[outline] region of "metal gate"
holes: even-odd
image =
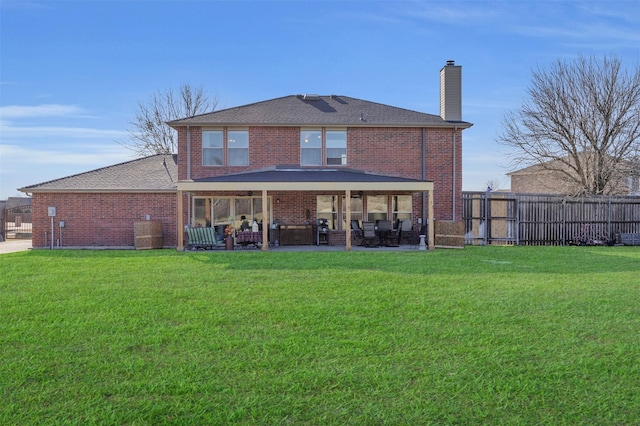
[[[472,192],[464,192],[463,197],[463,220],[465,224],[465,245],[508,245],[519,244],[518,237],[518,199],[511,194]]]
[[[24,205],[11,208],[5,209],[3,217],[2,235],[3,239],[19,239],[17,238],[30,239],[32,236],[32,205]]]

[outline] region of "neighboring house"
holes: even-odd
[[[441,69],[441,92],[440,115],[427,114],[344,96],[292,95],[169,122],[178,134],[178,153],[160,169],[162,156],[153,156],[95,171],[21,189],[32,194],[34,202],[34,248],[47,246],[45,235],[54,221],[65,220],[64,237],[67,246],[133,246],[133,222],[148,217],[163,222],[164,245],[184,249],[184,226],[240,226],[242,215],[261,224],[265,240],[274,224],[304,226],[315,224],[316,219],[327,219],[334,240],[350,249],[350,220],[402,219],[407,227],[416,229],[435,220],[460,221],[462,217],[462,130],[472,126],[461,118],[461,68],[450,61]],[[47,216],[47,206],[57,206],[57,215],[53,222]],[[433,248],[433,226],[429,226],[429,245]],[[71,229],[82,228],[71,241]]]
[[[574,182],[571,182],[565,174],[557,169],[567,169],[557,160],[552,160],[543,165],[533,165],[506,174],[510,177],[511,183],[511,192],[520,193],[529,193],[562,194],[573,195],[581,192]],[[608,195],[640,195],[640,171],[635,170],[629,166],[625,171],[621,173],[617,182],[612,179],[612,186],[608,188]]]
[[[0,201],[0,208],[12,209],[18,207],[31,206],[32,204],[32,199],[29,197],[8,197],[7,200]]]

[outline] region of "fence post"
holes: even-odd
[[[607,236],[608,241],[610,241],[612,240],[611,233],[611,196],[609,196],[608,199],[608,210],[607,215],[608,219]]]
[[[563,196],[562,201],[562,245],[565,246],[566,244],[566,200]]]
[[[515,231],[516,237],[516,245],[520,246],[520,204],[519,199],[516,195],[515,200],[515,215],[516,233]]]
[[[489,191],[487,190],[484,194],[484,204],[483,221],[485,226],[484,235],[484,245],[488,245],[489,221],[489,215],[488,211],[489,207],[489,200],[488,202],[489,195]]]

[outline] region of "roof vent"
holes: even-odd
[[[304,94],[303,96],[303,100],[311,101],[312,100],[319,100],[320,98],[320,96],[316,94]]]

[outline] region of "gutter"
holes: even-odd
[[[213,122],[191,122],[187,124],[176,122],[170,122],[169,126],[193,126],[205,128],[232,127],[236,126],[247,127],[315,127],[321,126],[332,127],[376,128],[380,127],[409,128],[423,127],[428,128],[459,128],[466,129],[472,127],[473,123],[461,121],[457,122],[437,122],[433,123],[417,122],[394,123],[376,122],[370,122],[364,123],[360,121],[358,116],[358,121],[352,122],[306,122],[231,122],[227,121]]]
[[[191,180],[191,134],[190,127],[191,126],[187,125],[187,175],[187,180]]]
[[[177,191],[177,187],[170,189],[130,189],[132,188],[124,189],[108,189],[104,188],[100,189],[90,189],[92,188],[84,189],[38,189],[30,190],[30,194],[47,193],[54,193],[58,194],[69,193],[74,193],[78,194],[83,193],[87,193],[91,194],[96,193],[115,193],[138,194],[165,193],[175,194]]]

